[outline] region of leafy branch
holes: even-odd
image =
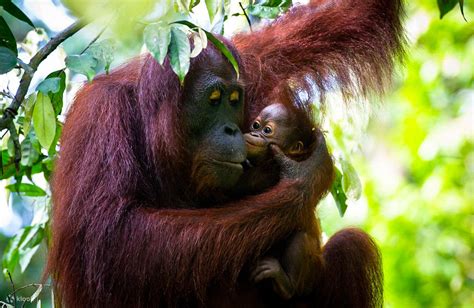
[[[41,63],[46,58],[63,42],[84,27],[83,21],[79,20],[58,34],[57,36],[53,38],[35,54],[27,65],[28,69],[25,70],[20,82],[18,89],[10,105],[6,109],[0,121],[0,130],[8,129],[12,128],[11,124],[18,112],[18,110],[25,98],[34,74]]]

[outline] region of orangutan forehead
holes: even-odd
[[[271,120],[278,123],[287,124],[287,122],[291,120],[291,116],[287,108],[282,104],[273,104],[266,107],[261,111],[260,116],[263,120]]]

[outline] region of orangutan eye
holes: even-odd
[[[240,96],[238,91],[237,90],[233,91],[230,95],[230,98],[229,98],[231,105],[235,105],[239,103],[239,96]]]
[[[221,91],[217,89],[211,93],[211,94],[209,98],[211,105],[218,105],[220,103],[221,97]]]
[[[252,128],[256,130],[260,128],[261,126],[259,122],[257,121],[256,121],[252,124]]]
[[[271,127],[269,126],[265,126],[263,129],[263,133],[266,135],[271,135],[273,131]]]

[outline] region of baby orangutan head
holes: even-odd
[[[278,103],[270,105],[263,109],[251,125],[250,132],[244,135],[247,147],[247,157],[251,163],[257,163],[270,158],[271,154],[270,145],[275,143],[288,157],[296,158],[306,153],[313,137],[314,127],[307,127],[308,123],[307,119],[298,119],[298,112],[292,113],[285,105]]]

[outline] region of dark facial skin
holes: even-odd
[[[244,138],[240,128],[242,124],[244,115],[243,88],[237,79],[235,72],[228,62],[216,52],[210,55],[211,59],[204,61],[205,65],[196,65],[185,81],[183,113],[185,117],[186,128],[190,137],[190,143],[188,148],[193,158],[192,175],[193,179],[199,179],[198,190],[233,187],[243,172],[242,164],[246,158],[246,150]]]
[[[299,140],[296,131],[295,120],[290,114],[285,106],[277,103],[268,106],[262,110],[252,124],[250,133],[244,135],[247,144],[248,158],[251,162],[260,162],[263,160],[269,159],[271,154],[269,150],[269,144],[277,144],[283,152],[288,155],[294,155],[300,153],[303,149],[303,142]]]

